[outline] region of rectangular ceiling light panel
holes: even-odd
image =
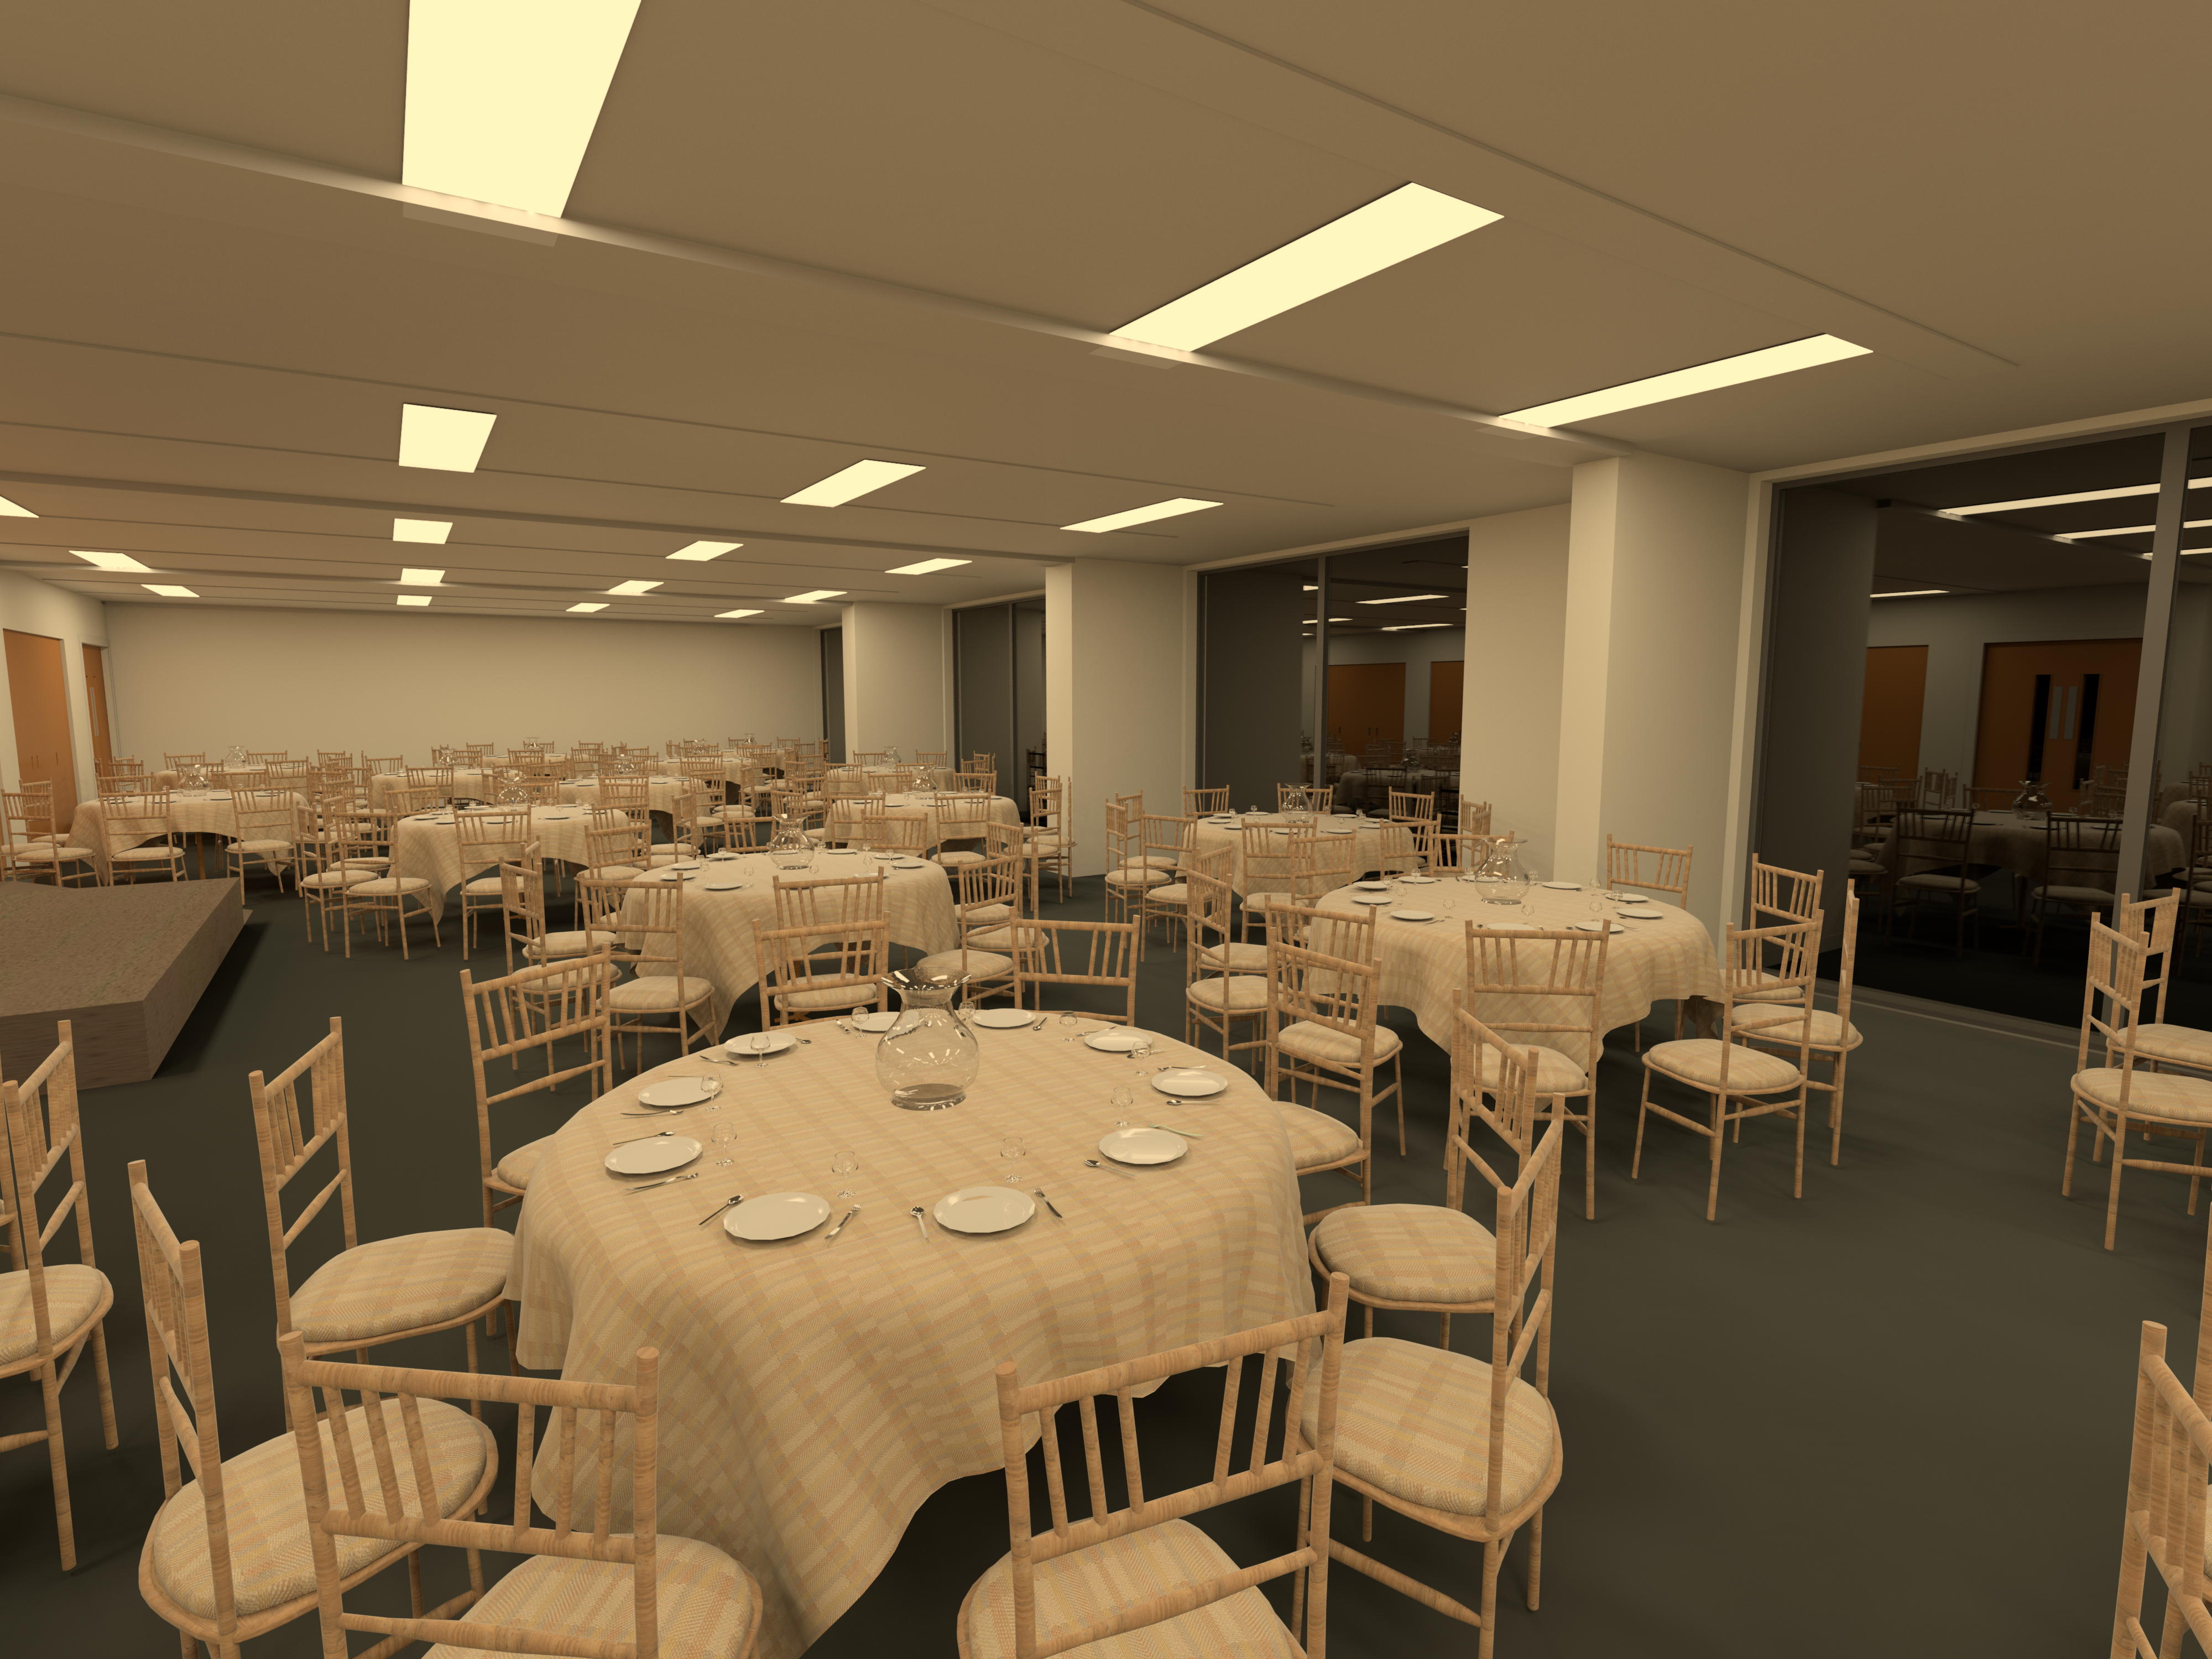
[[[791,596],[784,602],[798,604],[811,604],[843,596],[845,590],[817,590]]]
[[[572,613],[594,613],[603,611],[609,607],[603,602],[585,602],[573,605],[567,609]]]
[[[131,556],[116,552],[71,550],[76,556],[104,570],[120,572],[151,573],[151,568]]]
[[[441,584],[446,572],[442,569],[416,568],[404,568],[398,582],[404,586],[437,586]]]
[[[1499,220],[1501,215],[1415,184],[1407,184],[1114,331],[1117,338],[1193,351]]]
[[[0,495],[0,516],[18,516],[28,518],[35,518],[40,515],[9,499]]]
[[[1905,597],[1919,597],[1945,594],[1949,591],[1939,588],[1925,590],[1904,590],[1871,593],[1870,599],[1887,599]]]
[[[401,605],[410,606],[428,606],[432,602],[432,595],[420,595],[403,594],[397,597],[397,603]]]
[[[179,598],[196,598],[199,597],[194,591],[185,586],[172,585],[151,584],[141,584],[146,590],[163,597]]]
[[[1379,631],[1412,631],[1420,629],[1448,627],[1453,625],[1446,623],[1427,623],[1392,625],[1384,627]]]
[[[669,559],[692,562],[707,562],[742,546],[743,543],[698,540],[666,556]]]
[[[1147,506],[1061,526],[1063,530],[1099,534],[1163,519],[1218,507],[1222,503],[1188,498],[1176,498]]]
[[[611,595],[623,596],[635,596],[647,592],[662,585],[659,580],[630,580],[621,582],[605,591]]]
[[[884,574],[907,575],[926,574],[968,564],[972,561],[959,558],[937,557],[924,560],[888,570]]]
[[[473,473],[496,418],[495,414],[404,404],[398,464],[404,466]]]
[[[828,507],[844,503],[926,469],[922,466],[865,459],[848,466],[784,499],[785,503]]]
[[[763,614],[759,609],[738,609],[720,613],[716,613],[718,619],[736,619]]]
[[[1510,412],[1504,418],[1544,427],[1570,426],[1609,414],[1790,373],[1869,353],[1868,349],[1825,334]]]
[[[1433,601],[1446,599],[1449,596],[1443,593],[1421,593],[1395,596],[1370,599],[1359,600],[1355,603],[1368,605],[1389,605],[1402,603]]]
[[[556,217],[562,215],[638,9],[638,0],[410,0],[402,182],[424,189]]]
[[[394,518],[392,538],[395,541],[440,544],[446,543],[453,527],[452,522],[402,518]]]
[[[2156,483],[2143,484],[1954,507],[1939,510],[1940,515],[1960,517],[2093,501],[2156,495],[2160,488]],[[2212,488],[2212,477],[2188,479],[2186,487],[2192,489]],[[2112,531],[2088,533],[2111,534],[2128,532]]]

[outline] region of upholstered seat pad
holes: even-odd
[[[58,1349],[86,1323],[107,1294],[108,1280],[95,1268],[77,1264],[59,1264],[46,1267],[44,1274],[50,1331]],[[25,1270],[0,1274],[0,1364],[11,1364],[35,1353],[38,1346],[28,1271]]]
[[[1978,883],[1970,878],[1946,874],[1927,872],[1911,875],[1900,878],[1897,884],[1901,887],[1936,891],[1978,894]]]
[[[300,1598],[313,1601],[315,1581],[297,1443],[285,1433],[222,1463],[222,1493],[237,1611],[248,1616]],[[203,1487],[194,1480],[164,1504],[148,1534],[143,1568],[172,1600],[199,1618],[214,1619],[216,1606]],[[420,1419],[431,1465],[436,1510],[441,1517],[454,1518],[482,1478],[495,1443],[489,1432],[465,1411],[440,1401],[422,1400]],[[383,1515],[383,1495],[364,1408],[356,1405],[346,1415],[365,1509]],[[384,1419],[398,1465],[403,1510],[410,1516],[422,1514],[399,1403],[384,1401]],[[340,1575],[348,1577],[398,1547],[394,1542],[341,1535],[335,1540]],[[321,1426],[326,1488],[336,1502],[345,1498],[334,1435],[327,1422]]]
[[[919,977],[952,976],[965,974],[971,978],[1006,975],[1012,970],[1013,963],[1012,957],[986,951],[970,950],[964,954],[957,950],[937,953],[922,959],[913,971]]]
[[[1233,1571],[1238,1565],[1204,1533],[1186,1521],[1174,1520],[1037,1565],[1034,1577],[1036,1635],[1042,1643],[1173,1589]],[[1164,1622],[1069,1651],[1090,1659],[1294,1659],[1297,1649],[1263,1593],[1256,1586]],[[965,1652],[970,1659],[1012,1659],[1016,1641],[1011,1556],[1005,1556],[977,1582],[966,1608]]]
[[[1488,1505],[1492,1366],[1460,1353],[1393,1338],[1368,1338],[1346,1343],[1341,1352],[1336,1434],[1338,1467],[1396,1498],[1458,1516],[1480,1516]],[[1501,1512],[1514,1510],[1536,1493],[1556,1454],[1556,1425],[1547,1401],[1528,1382],[1516,1378],[1509,1389],[1504,1418],[1504,1457],[1499,1495]],[[1304,1433],[1310,1441],[1318,1434],[1319,1389],[1309,1389],[1304,1401]]]
[[[501,1157],[494,1168],[497,1177],[510,1186],[526,1190],[536,1167],[545,1149],[551,1145],[552,1137],[548,1136],[518,1147]]]
[[[378,878],[350,885],[348,890],[354,894],[370,896],[403,896],[423,892],[429,888],[431,883],[425,878],[404,876]]]
[[[495,874],[474,878],[463,884],[461,890],[465,896],[499,897],[502,892],[502,878]]]
[[[544,937],[543,955],[551,958],[588,954],[601,949],[611,948],[617,944],[619,936],[613,932],[604,930],[571,930],[547,933]],[[540,955],[539,946],[534,942],[526,947],[526,954],[535,959]]]
[[[58,858],[63,860],[88,859],[94,856],[92,849],[70,846],[57,847],[50,843],[41,843],[34,846],[13,849],[12,855],[16,861],[39,863],[53,861]],[[163,849],[157,848],[154,849],[157,854]]]
[[[1167,871],[1146,866],[1133,866],[1108,872],[1104,878],[1107,885],[1120,887],[1149,887],[1164,884],[1169,881],[1170,874]]]
[[[112,861],[153,861],[179,858],[181,850],[166,842],[158,842],[154,843],[115,850],[109,854]]]
[[[1313,1245],[1327,1272],[1347,1273],[1352,1291],[1389,1301],[1470,1304],[1489,1302],[1495,1291],[1495,1238],[1492,1231],[1465,1212],[1438,1205],[1393,1204],[1340,1208],[1325,1217],[1313,1232]]]
[[[1199,962],[1207,969],[1226,969],[1231,972],[1246,973],[1264,971],[1267,963],[1267,947],[1260,944],[1226,942],[1202,949],[1199,953]]]
[[[970,946],[1003,951],[1011,947],[1014,936],[1010,925],[980,929],[969,935]],[[1024,927],[1025,942],[1035,944],[1042,942],[1043,930],[1041,927],[1032,924]]]
[[[2138,1025],[2135,1033],[2138,1060],[2145,1059],[2212,1070],[2212,1031],[2170,1024],[2146,1024]]]
[[[233,850],[252,854],[288,852],[293,844],[288,840],[254,839],[233,842]]]
[[[2035,887],[2031,890],[2031,897],[2054,902],[2088,903],[2109,906],[2115,902],[2115,896],[2111,890],[2078,885],[2053,884]]]
[[[2179,1074],[2149,1073],[2137,1066],[2128,1083],[2128,1109],[2130,1114],[2196,1122],[2212,1122],[2212,1081]],[[2074,1079],[2075,1088],[2101,1109],[2111,1110],[2119,1108],[2123,1071],[2119,1067],[2098,1067],[2077,1073]]]
[[[788,1010],[816,1012],[826,1010],[845,1010],[875,1000],[877,994],[872,983],[848,983],[820,988],[774,993],[777,1005]]]
[[[1158,903],[1186,904],[1188,901],[1188,889],[1185,883],[1175,882],[1165,884],[1148,886],[1146,896],[1149,900]]]
[[[414,1233],[362,1244],[331,1259],[291,1293],[293,1324],[308,1342],[316,1344],[376,1337],[444,1322],[496,1299],[507,1282],[514,1237],[501,1230],[477,1228]]]
[[[1311,1022],[1298,1022],[1284,1028],[1276,1038],[1281,1052],[1304,1060],[1328,1061],[1340,1066],[1358,1066],[1360,1057],[1360,1041],[1356,1036]],[[1373,1057],[1378,1062],[1396,1054],[1402,1044],[1395,1031],[1379,1024],[1373,1030]]]
[[[1201,978],[1187,987],[1187,997],[1193,1003],[1210,1011],[1255,1013],[1265,1010],[1267,1001],[1268,981],[1264,975],[1238,975]]]
[[[1801,1020],[1795,1011],[1789,1011],[1784,1023],[1774,1025],[1759,1023],[1778,1019],[1778,1011],[1753,1004],[1736,1006],[1730,1014],[1731,1023],[1739,1027],[1756,1027],[1745,1033],[1757,1042],[1794,1048],[1799,1044]],[[1815,1009],[1813,1012],[1809,1042],[1816,1048],[1849,1051],[1859,1047],[1864,1039],[1855,1024],[1847,1027],[1834,1012]]]
[[[717,999],[720,994],[712,983],[698,976],[671,974],[632,979],[613,987],[607,995],[608,1007],[617,1012],[668,1012],[703,1000]]]
[[[357,869],[340,869],[301,877],[299,884],[310,889],[334,889],[356,885],[373,878],[368,871]]]
[[[628,1565],[539,1556],[527,1559],[489,1589],[482,1600],[461,1616],[471,1622],[526,1627],[567,1638],[625,1644],[635,1640],[635,1571]],[[655,1597],[660,1653],[671,1659],[732,1659],[743,1651],[760,1619],[759,1586],[736,1561],[709,1544],[661,1533],[655,1540]],[[439,1644],[429,1649],[425,1659],[507,1659],[486,1650]]]
[[[1731,1046],[1715,1039],[1695,1038],[1663,1042],[1644,1052],[1645,1066],[1701,1088],[1719,1087],[1723,1048],[1727,1048],[1727,1085],[1730,1093],[1769,1093],[1796,1087],[1802,1076],[1795,1064],[1775,1054],[1736,1043]]]
[[[1539,1096],[1578,1092],[1589,1087],[1584,1070],[1570,1056],[1548,1048],[1532,1048],[1523,1051],[1535,1055],[1535,1090]],[[1480,1087],[1495,1088],[1498,1080],[1491,1074],[1499,1068],[1493,1051],[1479,1044],[1474,1050],[1475,1075]],[[1504,1033],[1504,1041],[1512,1042],[1516,1034]]]
[[[1358,1156],[1362,1148],[1357,1130],[1337,1118],[1316,1109],[1277,1101],[1274,1105],[1291,1141],[1295,1168],[1301,1170],[1334,1164]]]

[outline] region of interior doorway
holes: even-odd
[[[1457,743],[1462,732],[1463,707],[1464,660],[1439,661],[1431,664],[1429,735],[1431,744]]]
[[[50,829],[68,830],[78,796],[75,770],[62,641],[53,637],[4,629],[4,645],[20,780],[25,783],[51,781],[56,820]]]
[[[87,643],[82,647],[87,689],[88,709],[95,769],[105,767],[113,757],[105,668],[105,647]]]
[[[1919,776],[1919,759],[1929,655],[1926,645],[1870,647],[1868,650],[1860,729],[1859,765],[1863,780],[1886,775],[1895,779],[1911,780]]]
[[[1989,643],[1984,649],[1973,782],[1983,805],[2016,793],[2023,780],[2040,781],[2059,811],[2072,811],[2099,789],[2117,798],[2118,786],[2107,782],[2128,760],[2142,642],[2139,638]],[[2117,816],[2118,799],[2096,804]]]
[[[1395,763],[1405,735],[1406,663],[1400,662],[1348,664],[1333,662],[1328,668],[1328,701],[1330,746],[1359,758],[1378,750],[1387,750],[1383,763]]]

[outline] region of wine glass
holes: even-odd
[[[849,1200],[855,1196],[849,1185],[849,1178],[858,1172],[860,1166],[855,1152],[848,1150],[834,1152],[830,1165],[830,1173],[841,1178],[841,1188],[836,1195],[839,1200]]]
[[[1130,1128],[1129,1113],[1133,1110],[1134,1095],[1131,1088],[1123,1085],[1115,1088],[1109,1096],[1109,1104],[1116,1113],[1115,1127],[1117,1132]]]
[[[1028,1152],[1024,1139],[1020,1134],[1006,1136],[1000,1149],[1000,1156],[1006,1163],[1006,1180],[1018,1188],[1021,1184],[1024,1163]]]
[[[716,1160],[717,1167],[727,1167],[734,1161],[728,1152],[728,1148],[736,1133],[736,1124],[734,1119],[725,1119],[716,1123],[711,1132],[710,1138],[714,1146],[722,1151],[723,1155]]]
[[[1060,1013],[1057,1022],[1062,1030],[1063,1041],[1074,1041],[1078,1021],[1075,1014],[1071,1012]]]

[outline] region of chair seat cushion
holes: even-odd
[[[334,889],[353,885],[373,879],[372,873],[366,870],[343,868],[301,877],[298,885],[309,889]]]
[[[2051,902],[2111,906],[2115,901],[2115,895],[2110,890],[2090,887],[2063,884],[2052,884],[2031,888],[2031,897]]]
[[[1210,969],[1224,969],[1232,972],[1246,973],[1264,971],[1267,964],[1267,946],[1253,943],[1224,943],[1203,949],[1197,955],[1200,966]]]
[[[1170,880],[1169,872],[1147,866],[1132,866],[1108,872],[1104,878],[1106,884],[1112,887],[1133,887],[1144,888],[1164,884]]]
[[[1176,867],[1183,855],[1176,852],[1149,852],[1139,857],[1125,860],[1125,867],[1148,866],[1170,870]]]
[[[1553,1049],[1531,1046],[1526,1052],[1535,1055],[1535,1092],[1540,1096],[1577,1093],[1589,1086],[1583,1068],[1569,1055]],[[1489,1077],[1489,1066],[1494,1052],[1480,1044],[1474,1050],[1474,1076],[1481,1087],[1495,1088],[1497,1080]],[[1508,1033],[1505,1040],[1511,1041],[1514,1034]]]
[[[539,1159],[551,1143],[552,1137],[548,1136],[518,1147],[501,1157],[495,1164],[495,1172],[498,1178],[512,1187],[526,1191]]]
[[[1012,915],[1012,906],[1004,902],[988,905],[972,907],[965,912],[964,921],[970,925],[986,924],[1007,921]]]
[[[616,1012],[669,1012],[720,998],[717,988],[697,975],[671,974],[632,978],[611,988],[606,1003]]]
[[[1362,1149],[1357,1129],[1325,1112],[1277,1101],[1273,1103],[1291,1142],[1295,1170],[1304,1170],[1333,1165],[1359,1156]]]
[[[59,1264],[45,1268],[45,1276],[50,1328],[58,1347],[64,1346],[109,1296],[108,1280],[98,1269],[77,1264]],[[38,1346],[27,1270],[0,1274],[0,1364],[12,1364],[34,1353]]]
[[[1340,1364],[1336,1443],[1338,1467],[1396,1498],[1458,1516],[1481,1516],[1489,1504],[1491,1364],[1459,1353],[1395,1338],[1369,1338],[1345,1343]],[[1559,1454],[1557,1427],[1548,1401],[1527,1382],[1516,1378],[1509,1389],[1503,1421],[1504,1443],[1499,1497],[1501,1511],[1509,1514],[1536,1496]],[[1318,1433],[1319,1390],[1309,1389],[1304,1402],[1304,1431],[1310,1440]]]
[[[1692,1038],[1660,1043],[1644,1054],[1645,1066],[1703,1089],[1719,1086],[1723,1049],[1727,1049],[1728,1088],[1731,1093],[1768,1093],[1796,1087],[1802,1074],[1791,1061],[1739,1043],[1728,1045],[1717,1039]]]
[[[971,949],[976,947],[1001,951],[1012,949],[1014,938],[1013,929],[1007,926],[979,929],[968,936]],[[1043,937],[1043,928],[1035,924],[1029,924],[1023,930],[1027,943],[1040,944]]]
[[[1757,1022],[1776,1020],[1782,1012],[1753,1005],[1736,1006],[1730,1014],[1731,1024],[1739,1028],[1755,1026],[1744,1033],[1755,1042],[1794,1048],[1799,1045],[1801,1021],[1795,1011],[1789,1011],[1782,1024],[1760,1024]],[[1847,1052],[1856,1048],[1864,1040],[1856,1025],[1845,1026],[1834,1012],[1816,1009],[1813,1011],[1809,1043],[1815,1048]]]
[[[179,849],[166,842],[156,842],[115,850],[109,854],[112,861],[154,861],[177,859],[179,855]]]
[[[645,872],[642,867],[625,864],[595,866],[586,866],[586,874],[592,879],[611,882],[633,880]]]
[[[1013,963],[1012,957],[994,952],[971,949],[964,954],[957,950],[937,953],[922,959],[912,972],[921,977],[953,976],[964,974],[972,978],[1001,975],[1012,971]]]
[[[872,983],[848,983],[774,993],[775,1003],[785,1010],[808,1012],[828,1011],[845,1011],[859,1005],[875,1002],[878,994]]]
[[[1033,1579],[1036,1635],[1042,1643],[1185,1585],[1235,1571],[1237,1565],[1216,1542],[1188,1522],[1173,1520],[1037,1565]],[[1218,1656],[1227,1659],[1292,1659],[1299,1651],[1262,1591],[1255,1586],[1139,1632],[1070,1650],[1090,1659],[1167,1659],[1168,1656]],[[1011,1555],[1001,1558],[975,1584],[966,1604],[961,1650],[967,1659],[1012,1659],[1017,1650]]]
[[[316,1583],[297,1443],[286,1433],[222,1462],[222,1483],[237,1612],[243,1617],[304,1598],[312,1616]],[[198,1617],[213,1620],[216,1612],[203,1487],[193,1480],[163,1504],[147,1536],[143,1569],[174,1602]],[[435,1510],[442,1518],[459,1518],[495,1455],[492,1433],[465,1411],[438,1400],[419,1401],[420,1418],[432,1469]],[[356,1405],[348,1413],[348,1425],[366,1510],[384,1514],[383,1495],[364,1407]],[[421,1498],[405,1449],[407,1432],[398,1401],[383,1401],[386,1429],[397,1452],[403,1510],[410,1516],[422,1515]],[[398,1547],[395,1543],[365,1537],[339,1536],[335,1540],[339,1575],[348,1577]],[[343,1502],[341,1473],[332,1430],[326,1421],[320,1429],[327,1490]]]
[[[233,850],[250,854],[264,854],[289,852],[292,843],[288,840],[271,840],[256,839],[233,842]]]
[[[1948,893],[1979,894],[1978,883],[1970,878],[1954,875],[1929,872],[1905,876],[1898,881],[1899,887]]]
[[[414,1233],[365,1243],[332,1258],[292,1292],[291,1309],[295,1327],[311,1345],[373,1338],[442,1323],[496,1300],[506,1284],[512,1256],[513,1236],[501,1230],[477,1228]]]
[[[2169,1024],[2146,1024],[2136,1026],[2136,1038],[2138,1060],[2149,1059],[2166,1064],[2177,1064],[2212,1071],[2212,1031]]]
[[[635,1571],[624,1564],[538,1556],[526,1559],[496,1583],[462,1617],[474,1623],[526,1627],[560,1638],[622,1644],[635,1641]],[[660,1533],[655,1544],[655,1596],[659,1650],[665,1656],[701,1659],[733,1659],[745,1650],[760,1620],[759,1586],[738,1563],[708,1543]],[[429,1648],[425,1659],[494,1659],[483,1650],[441,1644]]]
[[[2138,1067],[2128,1080],[2127,1097],[2129,1115],[2196,1122],[2212,1122],[2212,1081],[2179,1074],[2149,1073]],[[2075,1091],[2102,1109],[2113,1110],[2119,1109],[2123,1070],[2118,1067],[2096,1067],[2077,1073],[2073,1079]]]
[[[34,864],[88,859],[94,856],[92,849],[71,846],[57,846],[50,842],[43,842],[33,846],[13,849],[12,857],[16,862]],[[165,854],[166,848],[157,847],[149,850],[159,855]],[[121,857],[119,853],[112,856]]]
[[[570,930],[546,933],[543,944],[543,957],[550,959],[587,954],[602,949],[611,948],[619,943],[618,935],[608,930]],[[535,960],[542,955],[539,945],[533,942],[525,946],[526,955]]]
[[[1237,975],[1205,977],[1188,984],[1186,998],[1197,1006],[1217,1012],[1257,1013],[1267,1009],[1268,981],[1265,975]]]
[[[1147,886],[1146,896],[1148,902],[1158,904],[1185,905],[1188,901],[1188,890],[1186,883],[1175,882],[1164,884]]]
[[[1865,854],[1853,854],[1849,860],[1848,871],[1852,875],[1879,875],[1887,873],[1887,866],[1879,860]]]
[[[1312,1247],[1325,1273],[1344,1272],[1355,1293],[1390,1301],[1474,1304],[1490,1302],[1495,1289],[1496,1239],[1490,1231],[1465,1212],[1439,1205],[1391,1204],[1342,1208],[1330,1212],[1314,1230]]]
[[[934,857],[936,862],[948,867],[956,867],[982,862],[986,855],[981,853],[967,850],[939,850]]]
[[[350,884],[348,890],[349,893],[367,896],[400,896],[428,891],[431,884],[427,878],[417,877],[390,877],[386,876]]]
[[[1360,1057],[1360,1041],[1352,1035],[1314,1023],[1300,1022],[1287,1026],[1279,1033],[1276,1042],[1283,1053],[1301,1059],[1330,1063],[1339,1066],[1358,1066]],[[1396,1054],[1402,1044],[1393,1030],[1379,1024],[1374,1027],[1373,1058],[1378,1062]]]
[[[502,892],[501,878],[495,874],[474,878],[463,884],[461,890],[465,896],[499,897]]]

